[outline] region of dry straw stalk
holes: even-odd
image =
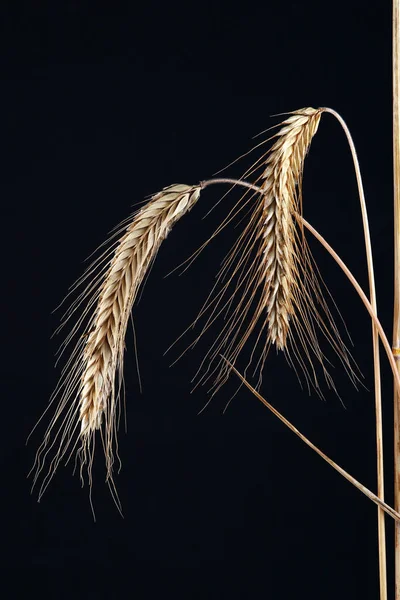
[[[393,46],[392,50],[393,56],[392,68],[393,72],[393,164],[394,186],[394,296],[393,337],[393,354],[397,364],[398,375],[400,372],[400,0],[393,0],[393,17],[392,21],[393,31]],[[395,387],[394,399],[394,504],[397,511],[400,507],[400,394]],[[400,526],[396,522],[395,529],[395,600],[400,600]]]

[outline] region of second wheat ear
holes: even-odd
[[[309,388],[322,396],[317,368],[321,372],[327,386],[335,390],[335,383],[327,367],[328,363],[320,346],[320,338],[324,338],[336,354],[352,381],[358,383],[357,369],[347,348],[340,335],[331,311],[324,297],[323,288],[301,225],[297,224],[295,215],[302,212],[302,184],[304,161],[325,109],[304,108],[296,111],[287,118],[272,137],[273,146],[242,175],[245,180],[212,179],[206,184],[227,183],[247,186],[249,178],[253,178],[256,189],[250,185],[246,194],[221,224],[213,238],[239,213],[245,209],[249,214],[246,225],[224,261],[214,286],[193,324],[201,330],[189,347],[194,346],[205,332],[224,314],[224,320],[194,377],[195,386],[212,380],[211,392],[215,393],[223,386],[231,370],[219,356],[223,355],[234,365],[242,352],[247,352],[248,368],[252,365],[257,381],[256,388],[260,387],[265,363],[271,347],[283,351],[289,363]]]

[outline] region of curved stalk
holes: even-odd
[[[375,313],[377,315],[376,291],[373,260],[367,209],[361,173],[355,146],[349,130],[343,119],[335,110],[324,107],[323,111],[334,116],[341,126],[346,136],[352,155],[359,195],[364,235],[367,264],[369,285],[370,302]],[[381,377],[379,347],[379,340],[376,325],[372,322],[372,338],[374,373],[375,416],[376,422],[376,439],[377,481],[377,494],[383,501],[384,497],[384,471],[383,448],[382,404],[381,391]],[[378,537],[379,559],[380,600],[387,600],[387,594],[386,537],[384,512],[378,507]]]
[[[389,363],[394,377],[394,382],[398,393],[400,394],[400,374],[397,370],[396,362],[393,356],[391,347],[380,322],[376,315],[370,302],[357,281],[343,261],[323,237],[302,217],[298,215],[298,219],[316,238],[325,248],[334,259],[348,278],[365,306],[371,318],[377,329],[377,331],[388,358]]]
[[[228,178],[212,178],[212,179],[201,181],[199,185],[203,189],[211,185],[218,184],[230,184],[234,186],[238,185],[245,188],[251,189],[261,194],[265,194],[264,193],[263,189],[258,186],[245,181]]]

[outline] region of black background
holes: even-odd
[[[206,220],[202,218],[226,190],[210,188],[193,211],[178,224],[162,248],[135,313],[144,394],[139,395],[131,341],[125,363],[128,392],[128,435],[119,435],[123,470],[116,480],[124,511],[122,520],[100,478],[95,481],[94,495],[97,523],[92,520],[87,494],[69,467],[60,469],[39,505],[26,478],[43,428],[25,448],[25,438],[44,409],[60,371],[52,369],[58,340],[49,341],[61,314],[50,314],[85,267],[83,261],[138,201],[174,182],[194,183],[209,176],[253,146],[252,136],[276,122],[270,115],[306,106],[330,106],[340,112],[350,127],[358,150],[369,206],[381,321],[391,335],[392,297],[391,11],[390,1],[282,2],[270,1],[178,3],[149,1],[135,4],[75,1],[3,3],[1,8],[2,140],[5,149],[1,179],[4,291],[2,385],[2,566],[16,571],[15,584],[26,586],[25,593],[6,594],[7,599],[40,592],[51,597],[66,597],[66,578],[57,571],[84,572],[89,581],[73,587],[75,597],[124,597],[146,573],[148,587],[138,597],[173,596],[165,577],[172,575],[185,582],[185,597],[233,597],[353,599],[378,598],[376,507],[309,450],[249,393],[243,389],[222,415],[235,383],[231,381],[200,416],[196,415],[208,399],[205,387],[190,395],[191,379],[214,333],[173,367],[164,351],[193,319],[211,287],[220,263],[238,233],[233,227],[216,240],[185,275],[163,278],[211,234],[229,207],[229,197]],[[264,372],[263,395],[316,444],[369,488],[375,491],[374,417],[372,392],[355,391],[336,362],[335,379],[346,408],[327,390],[325,402],[302,391],[283,358],[272,353]],[[326,114],[307,158],[304,185],[304,214],[333,245],[366,289],[367,279],[357,192],[349,151],[339,125]],[[369,389],[373,388],[369,319],[359,299],[334,262],[311,241],[314,254],[350,330],[356,358]],[[392,408],[390,370],[383,364],[387,500],[392,504]],[[392,522],[388,520],[388,556],[392,586]],[[31,574],[42,575],[36,591]],[[232,166],[229,176],[242,174]]]

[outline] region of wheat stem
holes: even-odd
[[[369,292],[371,305],[376,315],[378,314],[377,307],[375,278],[368,215],[360,167],[354,142],[345,121],[336,111],[325,107],[322,111],[333,115],[340,124],[346,136],[352,156],[358,188],[364,235],[369,283]],[[382,405],[380,360],[379,351],[379,338],[376,326],[372,321],[372,339],[374,374],[375,417],[376,423],[376,450],[377,472],[377,494],[383,501],[385,496],[384,487],[384,465],[383,442]],[[387,600],[387,572],[385,518],[383,510],[378,507],[378,540],[380,595],[380,600]]]
[[[397,371],[400,375],[400,0],[393,0],[393,82],[393,159],[394,181],[394,305],[393,328],[393,354],[396,361]],[[398,511],[400,508],[400,391],[395,389],[394,395],[394,504]],[[395,530],[395,599],[400,600],[400,525],[396,523]]]
[[[211,185],[220,184],[229,184],[234,186],[238,185],[245,188],[261,193],[261,188],[258,186],[250,183],[246,181],[239,180],[231,178],[214,178],[202,181],[199,184],[202,189],[203,189]]]
[[[306,444],[347,480],[351,483],[368,498],[395,520],[396,523],[400,522],[400,514],[382,500],[333,461],[306,437],[289,421],[261,396],[230,362],[222,356],[229,366],[252,393],[282,422]]]

